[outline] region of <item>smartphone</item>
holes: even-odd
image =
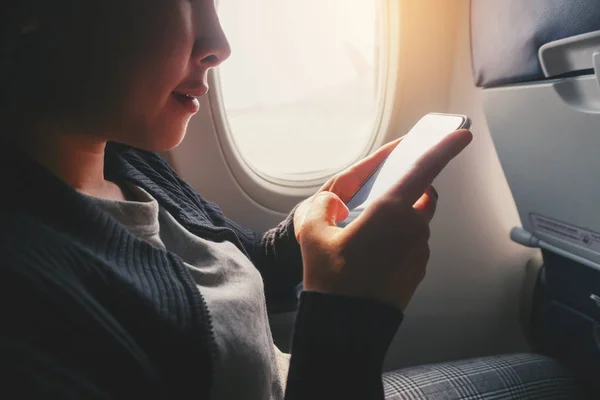
[[[414,163],[426,152],[440,142],[443,138],[459,129],[470,129],[471,121],[467,116],[461,115],[431,113],[424,116],[410,131],[353,196],[347,204],[350,213],[347,219],[339,223],[338,226],[344,227],[357,217],[366,207],[385,193],[407,173]]]

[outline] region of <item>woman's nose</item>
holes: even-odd
[[[231,49],[227,40],[217,43],[213,43],[207,44],[205,40],[196,40],[192,57],[192,61],[196,67],[213,68],[219,65],[231,55]]]
[[[212,68],[217,67],[231,55],[231,48],[225,34],[217,17],[211,21],[209,29],[205,26],[201,31],[201,35],[195,39],[192,55],[192,61],[195,67]]]

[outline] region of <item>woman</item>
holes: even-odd
[[[393,143],[329,181],[318,194],[301,203],[281,225],[262,235],[245,230],[223,216],[218,207],[196,194],[155,152],[172,149],[183,139],[188,123],[208,89],[205,75],[229,56],[230,48],[219,24],[213,0],[127,0],[96,2],[77,0],[2,2],[2,115],[1,172],[6,191],[1,203],[2,341],[3,390],[21,398],[182,398],[251,399],[382,398],[381,368],[385,352],[402,319],[402,312],[423,276],[428,256],[428,223],[434,213],[437,196],[429,184],[446,163],[471,141],[470,132],[458,132],[385,198],[343,231],[334,225],[348,214],[344,203],[398,142]],[[274,348],[265,306],[292,309],[296,306],[294,287],[303,279],[305,289],[300,299],[291,359]]]

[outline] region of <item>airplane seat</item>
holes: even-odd
[[[412,367],[382,374],[385,400],[489,400],[528,400],[533,399],[556,400],[581,400],[590,398],[571,373],[551,358],[538,354],[523,353],[500,355]]]
[[[482,90],[484,112],[496,149],[520,216],[521,225],[512,229],[511,238],[521,244],[542,249],[543,264],[535,292],[531,322],[531,335],[534,349],[557,360],[591,386],[600,385],[600,246],[600,5],[597,0],[471,0],[471,43],[474,81]]]

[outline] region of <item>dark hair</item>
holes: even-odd
[[[83,34],[87,24],[93,25],[94,21],[88,21],[94,2],[83,0],[0,0],[0,47],[1,51],[0,70],[0,115],[18,115],[23,112],[36,116],[51,115],[61,117],[65,114],[79,118],[85,118],[83,108],[93,109],[95,105],[83,104],[77,95],[82,86],[77,84],[81,82],[87,71],[77,72],[81,66],[76,59],[82,56],[86,40]],[[35,102],[30,100],[35,95]]]
[[[26,37],[35,31],[26,31],[27,24],[33,21],[38,21],[50,10],[58,10],[61,6],[62,1],[24,0],[3,0],[0,5],[0,48],[2,60],[5,64],[12,59],[13,53],[16,49],[19,42],[26,40]]]
[[[38,29],[27,25],[33,23],[38,23],[46,10],[52,9],[48,5],[60,6],[60,1],[16,0],[3,1],[0,7],[0,105],[4,111],[12,103],[8,100],[13,84],[27,76],[31,77],[32,72],[31,67],[36,61],[36,55],[43,57],[40,53],[42,36],[38,34]]]
[[[20,2],[15,1],[11,2],[3,2],[0,6],[0,82],[5,80],[8,72],[7,69],[10,63],[14,61],[14,53],[22,30],[21,26],[25,24],[25,15],[28,2]]]
[[[139,13],[147,12],[152,4],[160,4],[161,0],[0,0],[0,46],[3,52],[0,70],[0,116],[3,120],[28,121],[33,124],[46,120],[70,124],[72,129],[105,131],[113,128],[118,122],[126,105],[130,84],[136,73],[136,64],[144,57],[150,41],[147,31],[153,27],[144,25],[143,18],[137,18]]]

